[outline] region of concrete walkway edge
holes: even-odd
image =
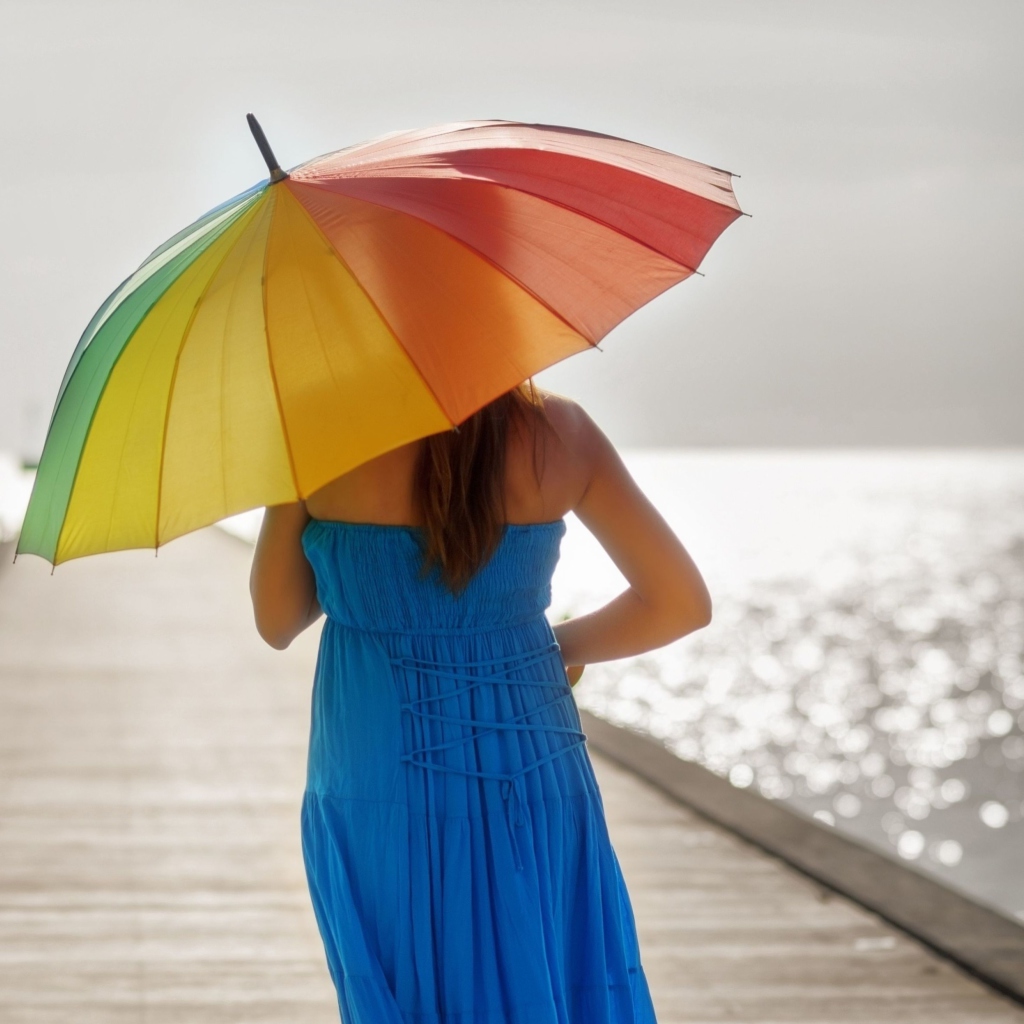
[[[1024,929],[1012,921],[904,865],[785,806],[750,791],[739,789],[700,765],[681,760],[654,739],[606,721],[582,709],[580,713],[590,747],[649,782],[679,802],[828,887],[862,905],[1018,1003],[1024,1004]]]

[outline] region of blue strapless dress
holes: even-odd
[[[326,614],[314,684],[307,787],[302,808],[302,840],[309,886],[344,1024],[650,1024],[656,1020],[640,961],[632,909],[606,828],[603,806],[554,634],[545,616],[565,522],[508,526],[495,554],[456,598],[435,574],[421,579],[420,531],[416,528],[313,520],[302,541],[316,576],[319,600]]]

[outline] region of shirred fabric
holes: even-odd
[[[302,811],[302,842],[310,890],[344,1024],[652,1024],[656,1020],[640,958],[630,902],[607,831],[602,803],[555,637],[544,615],[565,522],[508,526],[496,552],[460,595],[453,596],[435,574],[421,576],[421,534],[416,528],[312,520],[304,533],[303,546],[316,574],[319,599],[326,615],[314,685],[307,782]]]

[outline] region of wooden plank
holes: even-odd
[[[317,637],[311,634],[282,656],[264,646],[254,632],[247,592],[249,550],[218,531],[206,532],[153,553],[125,553],[69,563],[55,570],[33,558],[23,558],[0,577],[0,1021],[177,1024],[250,1021],[337,1022],[339,1011],[306,891],[299,839],[299,809],[304,777],[311,668]]]
[[[298,812],[303,782],[315,630],[282,655],[265,647],[254,634],[247,597],[248,548],[216,531],[204,531],[153,554],[127,552],[50,568],[31,558],[0,574],[0,1020],[5,1024],[78,1024],[338,1021],[338,1012],[306,891],[299,842]],[[700,818],[626,771],[595,755],[612,834],[636,910],[646,966],[662,1024],[685,1021],[946,1022],[1024,1022],[1021,1012],[876,918]]]

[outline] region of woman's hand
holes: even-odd
[[[271,646],[279,650],[287,648],[293,639],[314,622],[322,613],[317,599],[315,577],[302,549],[301,536],[310,518],[303,502],[267,507],[254,555],[250,578],[250,590],[257,629],[261,637]]]
[[[584,672],[585,666],[581,665],[575,665],[566,667],[566,673],[570,686],[575,686]]]

